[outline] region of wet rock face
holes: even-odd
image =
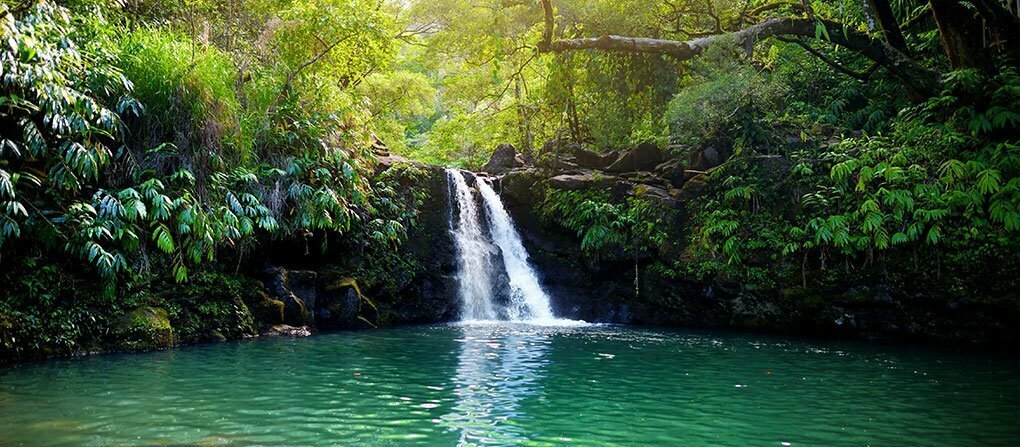
[[[419,264],[418,272],[405,289],[380,296],[377,291],[363,290],[366,294],[388,313],[392,323],[426,323],[455,320],[458,307],[456,292],[456,265],[455,246],[450,229],[450,221],[453,208],[450,202],[450,188],[445,171],[441,168],[431,167],[425,185],[409,183],[408,188],[425,186],[430,195],[421,208],[414,227],[410,229],[407,241],[402,246],[403,255]]]
[[[364,298],[356,281],[333,271],[319,271],[291,270],[280,267],[268,267],[265,272],[267,276],[266,289],[269,295],[259,307],[261,315],[269,319],[268,324],[283,323],[290,326],[323,329],[351,328],[364,326],[359,318]],[[375,320],[378,316],[373,313],[367,316]],[[282,313],[282,318],[277,321],[277,312]]]
[[[395,190],[406,193],[427,191],[415,217],[415,225],[408,227],[407,240],[397,248],[399,259],[407,262],[399,267],[378,264],[376,260],[345,247],[326,256],[313,254],[311,258],[299,256],[276,256],[280,263],[263,268],[260,276],[265,288],[265,299],[252,298],[249,305],[263,329],[275,324],[285,324],[296,327],[307,326],[315,330],[347,329],[400,324],[440,322],[454,320],[458,308],[456,294],[454,243],[449,230],[450,218],[449,190],[445,171],[439,167],[410,163],[391,157],[386,160],[387,166],[375,168],[381,172],[396,168],[388,179]],[[416,169],[405,169],[410,165]]]
[[[314,310],[317,327],[326,329],[346,327],[356,320],[361,306],[362,295],[356,280],[349,278],[340,278],[332,280],[325,280],[320,283],[318,297],[318,305]]]

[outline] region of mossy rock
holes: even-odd
[[[293,293],[289,293],[279,297],[283,304],[284,319],[284,323],[293,326],[307,326],[313,323],[312,316],[305,304],[305,302]]]
[[[116,346],[121,349],[138,350],[156,350],[169,348],[173,346],[175,341],[174,333],[167,312],[163,308],[144,306],[135,309],[126,313],[117,320],[112,328]]]
[[[255,326],[263,329],[283,323],[285,318],[285,305],[283,301],[271,298],[263,291],[259,291],[250,297],[247,304],[252,314]]]

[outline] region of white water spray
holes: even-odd
[[[459,171],[451,169],[447,170],[449,182],[454,186],[454,194],[458,204],[458,224],[451,231],[456,244],[458,264],[458,293],[462,301],[462,320],[497,320],[497,313],[493,304],[492,265],[490,254],[492,250],[491,246],[484,238],[484,234],[478,216],[478,210],[471,192],[463,176]]]
[[[487,236],[473,192],[460,171],[447,169],[448,179],[451,185],[451,207],[456,202],[458,212],[450,217],[450,230],[456,244],[458,273],[458,293],[462,306],[461,319],[467,323],[493,322],[499,320],[539,325],[563,326],[568,325],[585,325],[583,321],[557,319],[551,310],[550,299],[540,285],[536,274],[529,264],[528,257],[520,236],[499,197],[486,181],[476,177],[475,185],[484,203],[491,242]],[[510,296],[505,306],[496,300],[495,272],[505,271],[509,282]],[[493,262],[497,246],[502,253],[503,263]]]
[[[509,277],[511,297],[507,311],[511,320],[552,321],[554,317],[550,307],[550,299],[541,287],[534,271],[528,263],[528,255],[508,213],[504,208],[499,197],[487,182],[478,178],[475,183],[485,203],[493,241],[502,251],[504,267]]]

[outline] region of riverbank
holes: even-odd
[[[683,217],[690,205],[706,196],[686,196],[689,186],[661,195],[661,175],[640,177],[594,170],[577,173],[564,165],[555,168],[531,165],[524,159],[520,165],[490,177],[520,233],[542,288],[548,293],[556,316],[595,322],[699,328],[717,328],[756,333],[808,334],[838,339],[857,338],[1016,349],[1016,301],[995,302],[978,295],[933,293],[932,289],[911,289],[874,277],[860,277],[855,281],[814,283],[767,289],[752,283],[701,279],[656,269],[665,262],[684,259],[683,237],[692,223]],[[53,264],[38,270],[37,292],[21,291],[20,307],[7,300],[0,326],[4,363],[92,353],[157,350],[176,346],[263,336],[294,336],[316,332],[456,321],[459,317],[456,252],[450,229],[452,192],[444,169],[412,163],[381,151],[375,176],[388,176],[402,197],[414,197],[414,222],[405,241],[384,256],[371,256],[342,241],[332,241],[327,251],[313,249],[321,240],[267,240],[260,256],[246,256],[228,272],[206,271],[181,284],[165,278],[120,285],[117,300],[106,299],[95,283]],[[664,231],[674,235],[651,251],[641,251],[637,260],[638,288],[634,289],[634,254],[610,249],[596,260],[581,250],[582,237],[542,212],[559,192],[615,190],[608,198],[622,204],[637,199],[655,201],[648,216],[670,216],[672,220],[658,220]],[[497,275],[497,296],[505,295],[507,277]],[[503,262],[497,249],[492,262]]]

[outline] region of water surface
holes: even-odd
[[[469,325],[402,328],[291,339],[256,340],[194,347],[147,354],[101,356],[0,369],[0,445],[495,445],[557,445],[908,446],[1003,446],[1020,444],[1020,373],[1016,357],[949,350],[721,333],[669,331],[600,326],[563,328],[516,325]]]

